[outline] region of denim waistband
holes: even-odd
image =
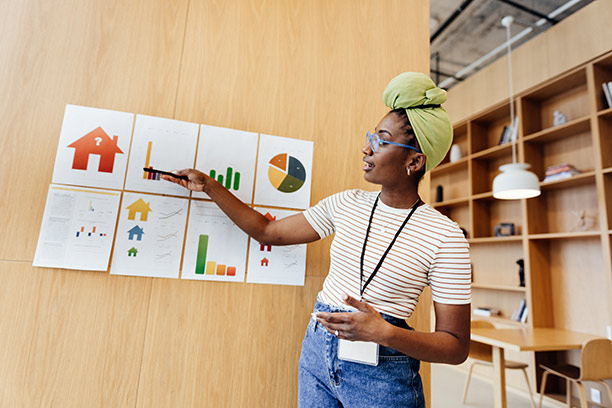
[[[344,312],[353,312],[357,310],[348,306],[340,306],[330,305],[317,300],[314,307],[314,311],[327,312],[333,313]],[[402,328],[411,329],[408,325],[405,320],[382,313],[378,313],[388,322],[395,326]]]

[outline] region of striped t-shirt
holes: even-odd
[[[449,304],[469,304],[471,300],[471,269],[468,243],[458,225],[427,204],[422,204],[414,213],[398,237],[377,273],[365,290],[363,300],[378,311],[403,319],[410,317],[425,286],[431,285],[432,297],[435,302]],[[322,238],[335,234],[330,251],[330,269],[318,296],[319,300],[332,305],[344,305],[341,294],[346,293],[359,300],[360,294],[360,258],[368,223],[373,205],[379,193],[360,190],[349,190],[327,197],[303,213],[306,219]],[[373,218],[364,258],[364,285],[411,209],[394,209],[386,205],[379,199]]]

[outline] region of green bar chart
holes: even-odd
[[[232,189],[236,191],[240,188],[240,172],[234,172],[234,169],[231,167],[227,167],[225,175],[216,173],[218,172],[214,169],[210,169],[209,176],[217,181],[224,186],[228,190]]]
[[[208,244],[208,235],[199,235],[198,250],[197,249],[196,264],[195,273],[200,275],[205,273],[206,265],[207,254]]]

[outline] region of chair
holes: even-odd
[[[587,408],[587,400],[585,390],[582,381],[593,381],[602,384],[607,390],[609,398],[612,400],[612,391],[609,385],[602,380],[612,378],[612,341],[603,338],[586,341],[582,346],[581,353],[581,366],[577,367],[572,365],[550,366],[542,364],[540,366],[544,371],[543,373],[539,401],[539,407],[542,407],[542,400],[548,375],[552,374],[566,379],[566,398],[567,406],[571,408],[571,394],[570,381],[576,383],[580,392],[580,397],[581,407]]]
[[[473,369],[475,365],[483,365],[492,367],[492,346],[473,341],[470,341],[470,347],[469,356],[472,361],[469,370],[463,394],[462,402],[465,404],[468,389]],[[535,404],[532,391],[527,374],[528,365],[523,363],[505,360],[505,369],[519,369],[523,371],[529,392],[531,404],[532,408],[535,408]],[[471,328],[494,328],[495,326],[491,322],[477,320],[471,322]]]

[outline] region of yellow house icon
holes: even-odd
[[[135,220],[136,213],[140,213],[140,221],[147,221],[148,216],[148,212],[151,211],[150,207],[150,203],[147,203],[141,198],[136,201],[130,205],[125,208],[129,210],[128,219],[131,220]]]

